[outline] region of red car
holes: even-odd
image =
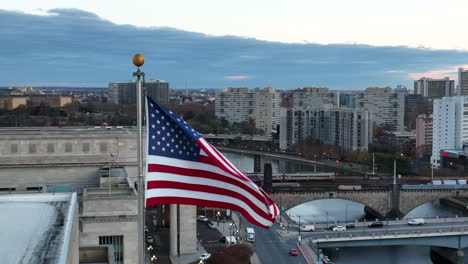
[[[289,253],[291,254],[289,255],[296,256],[298,255],[298,250],[296,249],[291,249]]]

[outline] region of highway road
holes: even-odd
[[[289,254],[290,249],[294,248],[298,249],[297,246],[297,236],[293,237],[283,238],[277,235],[277,231],[280,228],[278,223],[275,223],[270,229],[266,229],[254,227],[256,234],[256,240],[254,243],[254,247],[257,255],[261,262],[262,263],[279,263],[298,264],[302,264],[307,263],[302,255],[300,254],[297,256],[293,256]]]
[[[387,221],[383,221],[384,226],[380,227],[369,228],[368,225],[370,222],[365,223],[361,222],[353,229],[349,229],[345,231],[335,232],[326,229],[324,224],[320,224],[314,232],[302,232],[301,236],[303,239],[332,238],[347,237],[350,235],[354,237],[364,236],[368,236],[372,234],[381,235],[391,234],[406,235],[414,235],[444,232],[453,232],[468,231],[468,218],[449,218],[445,219],[441,219],[432,219],[426,220],[426,224],[422,225],[409,225],[404,221],[389,221],[387,225]],[[298,233],[297,227],[295,227],[293,231],[288,233],[284,230],[280,231],[283,236],[288,237],[297,237]],[[338,223],[338,225],[345,225],[342,223]]]

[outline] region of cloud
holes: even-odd
[[[22,85],[28,83],[44,83],[99,84],[106,87],[108,82],[125,81],[133,78],[132,73],[135,69],[132,63],[132,58],[135,53],[142,53],[145,57],[145,64],[142,68],[148,78],[168,80],[173,88],[184,88],[187,82],[190,88],[224,88],[232,85],[232,82],[242,80],[242,85],[252,87],[298,88],[312,85],[341,89],[363,89],[370,86],[392,86],[398,84],[411,85],[416,73],[425,73],[468,63],[468,52],[452,50],[434,50],[422,48],[394,47],[378,47],[366,45],[346,44],[336,44],[324,45],[309,43],[296,44],[262,41],[250,38],[231,36],[218,37],[166,27],[137,27],[129,25],[118,25],[99,17],[92,13],[76,9],[52,9],[44,15],[30,14],[0,10],[0,42],[3,46],[0,50],[0,85]]]
[[[458,68],[468,68],[468,65],[452,65],[452,66],[442,69],[431,70],[426,72],[420,72],[410,73],[408,74],[409,78],[414,79],[419,79],[425,77],[427,78],[440,79],[447,77],[448,77],[453,80],[457,80],[458,76]]]
[[[245,75],[236,75],[232,76],[225,76],[224,79],[231,80],[244,80],[249,79],[252,77]]]

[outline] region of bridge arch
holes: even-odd
[[[374,214],[380,217],[385,216],[390,209],[390,198],[391,192],[387,190],[372,191],[360,190],[354,190],[350,191],[342,190],[337,191],[321,191],[299,192],[276,192],[270,195],[278,204],[281,199],[281,206],[287,210],[304,203],[317,200],[328,199],[341,199],[353,201],[365,205]]]
[[[408,190],[402,189],[404,190],[400,190],[399,208],[402,215],[406,215],[414,209],[426,203],[441,199],[449,198],[464,197],[468,198],[468,189],[429,189],[425,190],[415,189]]]

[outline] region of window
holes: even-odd
[[[87,153],[90,151],[90,143],[83,143],[82,146],[82,152]]]
[[[100,148],[100,152],[102,153],[106,153],[107,151],[107,143],[101,143],[99,144]]]
[[[99,245],[112,245],[114,250],[114,260],[116,264],[122,264],[123,262],[123,258],[124,254],[123,249],[124,251],[123,242],[123,236],[99,236]]]
[[[29,153],[36,153],[36,144],[29,144]]]
[[[68,152],[72,152],[72,144],[70,143],[65,143],[65,152],[70,153]]]
[[[18,153],[18,144],[11,144],[11,153]]]
[[[53,153],[55,150],[55,145],[52,143],[48,143],[47,146],[47,152],[49,153]]]

